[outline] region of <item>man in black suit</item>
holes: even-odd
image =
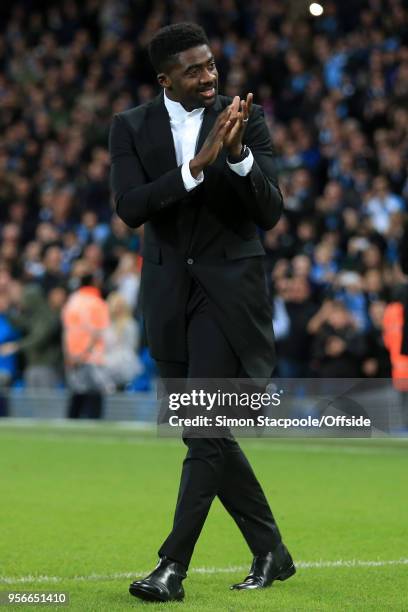
[[[267,231],[277,223],[282,209],[282,197],[276,180],[271,142],[261,107],[252,104],[252,93],[241,101],[238,96],[232,100],[217,94],[218,74],[205,32],[196,24],[176,24],[161,29],[150,42],[149,53],[163,92],[151,102],[118,114],[114,117],[110,133],[111,181],[117,213],[131,228],[145,224],[143,253],[142,306],[148,343],[162,378],[270,378],[275,364],[271,311],[267,296],[262,256],[264,251],[257,234],[257,226]],[[183,437],[188,450],[184,463],[172,531],[159,550],[160,562],[150,575],[131,584],[130,593],[145,600],[166,601],[182,599],[184,595],[182,583],[196,543],[213,499],[217,495],[240,529],[255,558],[247,579],[231,588],[251,589],[269,586],[275,580],[284,580],[296,572],[292,559],[285,546],[264,494],[245,456],[235,440],[227,434],[224,438]]]

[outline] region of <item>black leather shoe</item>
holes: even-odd
[[[249,575],[245,578],[243,582],[232,585],[230,589],[239,590],[264,588],[269,586],[276,580],[284,581],[294,575],[296,571],[292,558],[282,542],[273,551],[261,556],[255,556],[251,567]]]
[[[129,586],[129,592],[134,596],[147,601],[157,601],[161,602],[176,601],[181,601],[184,597],[184,590],[182,584],[182,580],[187,577],[186,568],[182,565],[163,556],[154,570],[146,578],[135,581]]]

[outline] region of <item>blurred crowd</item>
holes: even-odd
[[[104,0],[20,1],[1,7],[0,54],[0,373],[4,384],[63,384],[62,334],[67,325],[67,301],[83,287],[84,274],[92,278],[92,286],[107,306],[105,351],[110,355],[113,385],[145,387],[149,363],[140,328],[138,298],[143,230],[130,231],[113,212],[109,188],[108,132],[112,115],[148,100],[158,93],[155,76],[147,58],[146,46],[152,34],[164,24],[181,21],[198,21],[208,33],[220,75],[220,92],[233,96],[253,91],[255,101],[263,106],[276,151],[276,161],[285,202],[284,214],[276,227],[263,235],[279,361],[278,374],[285,376],[390,376],[390,362],[383,338],[384,311],[406,280],[398,265],[398,247],[406,216],[408,192],[408,10],[401,0],[326,1],[322,17],[312,18],[306,11],[308,3],[277,0],[189,0],[159,1]],[[126,380],[115,380],[122,345],[118,337],[126,337],[135,359]]]

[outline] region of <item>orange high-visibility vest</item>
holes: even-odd
[[[394,386],[398,391],[408,391],[408,355],[402,355],[401,351],[404,317],[404,305],[398,302],[394,302],[387,306],[384,313],[383,324],[383,335],[384,343],[390,354],[392,370],[392,375]]]
[[[101,296],[99,290],[93,287],[83,287],[72,294],[63,308],[62,317],[64,329],[64,346],[67,362],[87,363],[102,365],[105,359],[105,340],[104,333],[110,323],[109,310],[108,306]]]

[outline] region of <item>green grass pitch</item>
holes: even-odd
[[[149,604],[140,602],[128,594],[128,582],[155,566],[157,548],[170,529],[184,447],[178,440],[157,439],[155,435],[106,423],[62,427],[54,424],[37,424],[22,426],[4,421],[0,426],[0,591],[67,591],[71,602],[68,607],[43,606],[39,609],[106,611],[134,609],[245,612],[263,610],[289,611],[408,610],[408,440],[246,440],[242,443],[262,483],[289,549],[298,565],[298,573],[288,581],[257,592],[231,592],[228,585],[245,576],[252,558],[236,527],[217,500],[214,504],[196,549],[185,586],[186,598],[183,603]]]

